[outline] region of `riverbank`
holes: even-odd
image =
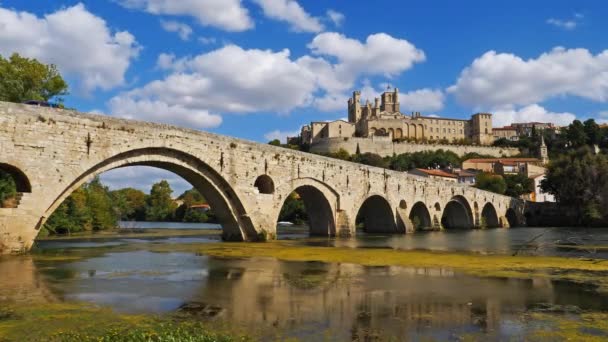
[[[358,249],[339,247],[321,247],[299,246],[287,241],[275,241],[264,243],[220,243],[180,245],[177,249],[219,257],[241,258],[252,257],[269,257],[289,261],[316,261],[330,263],[348,263],[369,266],[393,266],[442,269],[447,268],[473,276],[515,278],[521,279],[544,278],[554,280],[564,280],[594,286],[601,292],[608,292],[608,260],[601,259],[530,256],[487,255],[477,254],[412,250],[408,251],[377,248]],[[155,246],[151,249],[158,252],[164,252],[165,246]]]
[[[221,236],[222,230],[220,229],[183,229],[147,228],[143,229],[137,228],[117,228],[117,229],[92,232],[80,232],[67,235],[51,235],[37,238],[37,241],[77,240],[86,239],[100,239],[123,238],[152,238],[175,237],[200,236]]]

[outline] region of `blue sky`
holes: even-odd
[[[389,84],[401,90],[403,112],[416,111],[448,117],[466,118],[476,111],[492,111],[497,126],[516,121],[552,121],[563,125],[575,118],[608,121],[608,21],[608,4],[602,1],[393,1],[241,0],[110,0],[80,1],[36,0],[0,0],[0,54],[5,56],[13,52],[56,64],[71,84],[71,94],[66,99],[66,105],[82,111],[93,111],[115,116],[170,123],[263,142],[295,132],[305,123],[346,117],[346,98],[357,88],[370,100]],[[133,177],[146,186],[149,179],[136,172]]]

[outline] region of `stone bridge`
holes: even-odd
[[[222,223],[224,239],[254,241],[274,236],[279,212],[286,198],[295,190],[303,200],[309,214],[310,234],[326,236],[353,236],[357,222],[362,222],[367,232],[390,233],[403,233],[422,227],[446,228],[507,227],[522,222],[523,205],[518,200],[458,184],[418,177],[401,172],[397,172],[209,133],[166,125],[118,119],[109,116],[85,114],[73,111],[0,102],[0,168],[13,176],[18,186],[18,207],[0,209],[0,253],[17,253],[29,250],[40,229],[58,206],[77,188],[105,171],[136,165],[145,165],[165,169],[182,177],[200,191],[208,200]]]

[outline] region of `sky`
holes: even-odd
[[[65,104],[80,111],[177,125],[262,142],[297,134],[301,126],[312,121],[334,120],[347,117],[346,101],[354,90],[361,90],[363,99],[372,100],[389,86],[400,88],[401,111],[468,119],[475,112],[492,112],[494,127],[522,121],[550,121],[564,126],[574,119],[608,121],[608,2],[602,1],[463,1],[253,0],[0,0],[0,55],[18,54],[56,65],[70,85],[70,95],[65,98]],[[101,178],[113,188],[132,186],[147,191],[151,183],[163,178],[169,179],[177,194],[190,186],[171,174],[143,166],[110,171]]]

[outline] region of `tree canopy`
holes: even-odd
[[[559,203],[575,210],[580,222],[586,224],[605,224],[608,220],[608,157],[604,154],[594,154],[587,146],[578,150],[567,153],[551,161],[548,167],[546,178],[541,183],[541,189],[553,195]]]
[[[42,63],[35,59],[24,58],[15,53],[7,59],[0,55],[0,101],[14,102],[19,103],[30,100],[47,101],[54,99],[59,103],[63,102],[62,96],[68,95],[68,86],[60,74],[55,65],[51,64],[47,65]]]

